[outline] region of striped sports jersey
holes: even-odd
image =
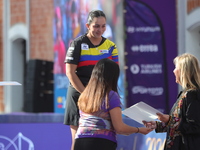
[[[101,59],[105,58],[109,58],[118,63],[118,52],[115,44],[111,41],[103,37],[101,42],[100,44],[96,46],[91,43],[89,39],[86,35],[86,34],[77,38],[71,43],[66,55],[65,63],[73,64],[77,65],[77,68],[76,73],[84,85],[86,85],[88,82],[90,78],[94,65]]]

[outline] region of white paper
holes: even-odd
[[[1,83],[0,81],[0,86],[13,85],[21,85],[21,84],[15,81],[2,81]]]
[[[136,121],[140,123],[141,124],[143,124],[142,120],[143,121],[152,121],[157,119],[157,117],[156,113],[160,113],[162,114],[161,112],[147,104],[143,102],[140,102],[122,111],[123,114]]]

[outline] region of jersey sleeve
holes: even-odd
[[[116,107],[120,107],[121,109],[121,102],[119,97],[117,93],[113,91],[111,91],[109,97],[110,97],[109,102],[109,110],[110,110]]]
[[[68,48],[65,60],[65,63],[75,64],[78,65],[80,59],[81,47],[79,42],[77,41],[72,41],[70,44],[69,48]]]

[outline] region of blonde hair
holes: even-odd
[[[200,87],[200,68],[199,63],[196,57],[193,55],[186,53],[183,54],[174,58],[174,63],[180,70],[180,83],[184,90],[185,89],[199,89]]]

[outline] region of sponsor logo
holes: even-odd
[[[81,49],[84,50],[89,50],[89,48],[88,44],[84,43],[81,44]]]
[[[133,74],[138,74],[140,70],[140,67],[136,64],[132,64],[134,65],[131,65],[130,69]]]
[[[100,50],[100,53],[109,53],[109,51],[107,50]]]
[[[67,53],[71,55],[73,53],[74,49],[74,47],[69,47],[67,51]]]
[[[69,60],[73,60],[75,58],[67,56],[66,55],[66,59]]]
[[[147,45],[133,45],[131,48],[132,51],[135,52],[158,52],[158,46],[155,44],[151,44]]]
[[[160,27],[159,26],[151,27],[139,27],[129,26],[128,28],[127,26],[127,31],[128,33],[141,32],[160,32]]]
[[[162,87],[150,87],[138,86],[134,86],[132,89],[132,93],[135,94],[148,94],[153,96],[157,96],[162,95],[164,90],[163,89]]]
[[[72,52],[74,49],[74,47],[69,47],[68,50],[68,52]]]
[[[138,73],[143,74],[162,74],[162,64],[141,64],[140,66],[136,64],[134,64],[130,66],[130,69],[133,74],[140,74]]]
[[[141,64],[141,74],[161,74],[162,72],[162,65],[160,64]]]

